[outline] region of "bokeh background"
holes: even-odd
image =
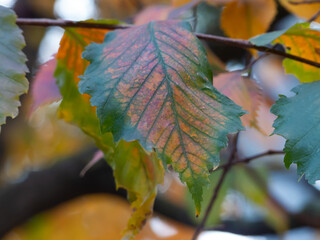
[[[125,191],[115,191],[111,170],[104,161],[99,161],[82,178],[79,173],[91,159],[96,151],[93,142],[77,128],[58,119],[56,113],[59,101],[32,109],[33,100],[31,94],[23,95],[19,118],[9,121],[2,129],[0,137],[0,236],[5,240],[75,239],[80,240],[119,239],[132,210],[125,199]],[[225,181],[205,230],[198,239],[223,239],[227,240],[248,239],[270,240],[277,239],[293,240],[298,239],[320,239],[320,182],[310,185],[297,177],[295,165],[288,170],[284,168],[283,155],[274,155],[251,162],[248,166],[239,165],[233,168]],[[0,5],[14,8],[19,17],[34,18],[59,18],[71,20],[80,20],[104,18],[115,18],[132,24],[150,6],[154,8],[152,13],[157,16],[163,14],[161,8],[172,7],[172,1],[167,0],[0,0]],[[285,75],[279,57],[267,56],[254,65],[251,75],[264,89],[259,111],[259,125],[263,132],[249,127],[246,132],[241,132],[238,145],[240,157],[245,158],[269,150],[283,150],[284,140],[278,136],[271,136],[274,117],[269,111],[271,104],[277,99],[279,94],[291,95],[290,89],[299,83],[293,76]],[[163,186],[159,186],[159,196],[156,201],[154,215],[136,239],[190,239],[197,223],[191,198],[184,185],[180,183],[176,174],[167,172]],[[28,58],[29,73],[27,77],[32,85],[40,66],[50,60],[59,48],[59,42],[64,32],[62,28],[52,27],[45,28],[29,26],[23,28],[27,44],[24,50]],[[205,43],[215,75],[225,70],[232,71],[244,68],[249,54],[243,50],[211,43]],[[202,2],[194,11],[188,10],[180,17],[191,21],[198,32],[223,35],[220,25],[221,8]],[[301,21],[278,5],[278,13],[269,30],[282,29]],[[212,182],[204,197],[204,205],[208,204],[212,191],[221,172],[217,171],[210,176]],[[223,162],[228,154],[226,149],[221,156]]]

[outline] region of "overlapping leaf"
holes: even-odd
[[[257,118],[257,113],[260,104],[262,100],[261,91],[258,85],[253,79],[246,77],[242,76],[241,72],[236,71],[236,72],[223,73],[214,78],[213,84],[220,92],[227,96],[231,99],[237,104],[243,107],[248,113],[241,117],[244,126],[248,126],[253,127],[260,131],[262,130],[258,127]]]
[[[118,187],[122,187],[128,190],[128,198],[131,203],[132,201],[132,206],[135,210],[130,219],[126,231],[126,236],[130,238],[137,234],[144,224],[146,219],[152,215],[153,206],[157,191],[157,185],[162,184],[164,176],[164,169],[161,163],[157,158],[156,153],[146,153],[137,141],[131,142],[120,141],[113,156],[112,166],[114,170],[114,176]]]
[[[86,133],[95,139],[100,148],[105,152],[112,151],[113,146],[111,134],[101,134],[99,128],[99,123],[95,111],[91,106],[89,102],[89,95],[80,95],[77,85],[80,79],[77,77],[83,74],[89,62],[81,58],[81,55],[87,45],[92,42],[102,42],[108,30],[96,29],[80,29],[66,28],[65,34],[61,40],[59,50],[57,54],[57,67],[55,72],[55,76],[63,98],[59,111],[59,116],[66,121],[77,125]],[[116,21],[108,21],[108,23],[119,23]]]
[[[279,1],[283,7],[287,9],[290,12],[301,18],[303,18],[307,20],[314,16],[320,8],[320,3],[315,3],[309,4],[311,3],[297,4],[293,4],[289,2],[293,0],[279,0]],[[296,0],[293,2],[304,2],[304,0]],[[317,17],[316,21],[318,22],[320,21],[320,17]]]
[[[199,41],[191,32],[190,26],[187,22],[169,21],[159,21],[128,29],[114,31],[107,34],[103,44],[91,44],[82,55],[91,62],[80,82],[79,86],[80,92],[90,94],[92,106],[97,106],[97,112],[102,132],[112,132],[116,141],[123,139],[130,141],[138,139],[143,147],[149,150],[156,146],[159,155],[165,164],[172,163],[174,169],[179,172],[181,180],[187,183],[195,201],[197,210],[199,211],[202,193],[202,188],[208,181],[208,168],[219,165],[219,151],[226,146],[226,134],[242,129],[239,117],[244,113],[233,102],[213,88],[211,80],[212,74],[204,50]]]
[[[310,23],[300,23],[302,24],[297,24],[287,30],[277,31],[264,34],[251,39],[250,40],[253,44],[261,46],[271,43],[279,43],[284,45],[288,53],[302,57],[315,62],[320,63],[320,31],[309,27]],[[319,68],[306,64],[290,59],[286,58],[283,62],[285,68],[287,73],[293,74],[297,76],[301,82],[310,82],[320,80],[320,72]]]
[[[265,32],[267,31],[276,14],[276,5],[274,0],[235,0],[226,4],[222,12],[221,19],[221,26],[225,33],[232,38],[249,39],[249,38]]]
[[[157,5],[155,6],[151,6],[145,9],[135,16],[134,20],[134,24],[139,25],[140,25],[156,20],[163,20],[167,19],[171,11],[175,9],[174,8],[170,6],[162,5]]]
[[[32,112],[40,106],[46,104],[48,104],[61,99],[61,95],[58,87],[56,84],[56,80],[54,77],[54,72],[56,68],[57,62],[58,61],[54,58],[47,62],[40,66],[40,67],[34,79],[32,84],[31,91],[33,101],[32,103],[31,112]]]
[[[163,175],[162,177],[163,168],[153,154],[149,154],[143,150],[137,142],[126,143],[122,142],[117,146],[114,145],[111,132],[101,133],[99,125],[99,121],[96,114],[96,109],[90,105],[88,95],[81,95],[78,90],[77,85],[79,81],[78,75],[82,75],[89,62],[81,58],[81,54],[85,47],[91,42],[102,42],[107,30],[88,29],[67,29],[61,41],[60,47],[57,57],[58,61],[55,76],[57,79],[63,99],[60,108],[60,116],[67,121],[79,126],[85,133],[94,138],[99,148],[107,155],[108,163],[113,167],[117,186],[125,188],[128,192],[129,196],[129,200],[132,204],[132,207],[136,209],[128,223],[127,236],[131,237],[139,231],[146,219],[152,212],[152,208],[156,193],[156,185],[162,183]],[[118,24],[120,22],[108,21],[108,23]],[[138,185],[133,183],[139,183]]]
[[[271,109],[272,113],[278,116],[273,125],[275,129],[274,133],[282,136],[287,139],[284,150],[286,152],[285,159],[285,164],[287,168],[293,163],[297,164],[299,176],[305,174],[305,178],[311,183],[314,183],[315,181],[320,179],[320,128],[320,81],[302,84],[292,90],[297,94],[293,97],[289,98],[282,96]]]
[[[0,126],[6,122],[6,118],[9,117],[15,118],[18,114],[18,108],[20,105],[19,96],[27,92],[28,90],[28,82],[25,75],[28,70],[25,64],[26,58],[21,49],[24,47],[25,43],[22,32],[15,23],[16,19],[15,13],[11,10],[0,5],[0,64]]]

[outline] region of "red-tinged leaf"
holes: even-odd
[[[134,23],[137,25],[141,25],[152,21],[159,20],[166,20],[168,17],[171,11],[175,9],[174,8],[170,6],[162,5],[158,5],[156,6],[151,6],[145,9],[138,14],[134,19]]]
[[[62,98],[58,87],[56,83],[56,79],[54,76],[54,72],[56,68],[57,62],[55,58],[53,58],[47,62],[40,66],[40,67],[36,75],[32,84],[31,92],[32,96],[32,100],[31,113],[35,110],[40,106],[42,105],[51,103],[59,100]]]
[[[86,133],[90,136],[95,139],[97,145],[104,153],[108,162],[114,170],[115,181],[118,187],[122,187],[126,189],[128,193],[128,198],[132,206],[135,210],[129,220],[125,235],[130,238],[134,236],[142,227],[147,217],[151,216],[153,204],[156,194],[156,185],[162,183],[163,177],[163,168],[159,159],[155,158],[154,153],[149,153],[144,151],[138,142],[132,142],[128,143],[123,141],[116,146],[113,142],[112,133],[101,133],[100,127],[95,108],[90,105],[88,95],[81,95],[78,90],[77,86],[79,79],[77,74],[82,74],[88,64],[87,60],[81,58],[81,53],[89,42],[102,42],[107,30],[87,29],[71,29],[67,28],[65,34],[60,43],[61,46],[58,53],[58,65],[55,74],[58,80],[59,85],[63,98],[60,108],[60,116],[66,120],[80,127]],[[119,24],[119,21],[109,20],[107,23]],[[101,156],[89,162],[88,168]],[[85,167],[83,174],[87,169]]]
[[[257,118],[257,112],[259,108],[260,104],[262,100],[262,94],[261,90],[256,81],[250,78],[242,76],[241,72],[236,71],[234,72],[224,73],[220,74],[214,78],[213,85],[222,93],[227,96],[231,99],[237,104],[243,107],[249,113],[242,116],[241,119],[244,126],[253,127],[260,131],[262,131],[258,125]]]
[[[212,73],[203,47],[197,37],[192,34],[190,25],[186,22],[174,21],[158,21],[124,30],[113,31],[107,34],[103,44],[91,44],[82,55],[91,62],[79,84],[80,91],[92,95],[91,102],[93,106],[97,106],[97,113],[100,123],[102,132],[112,132],[116,142],[122,139],[129,141],[138,139],[143,147],[150,151],[154,147],[158,150],[158,155],[166,164],[171,163],[175,171],[179,172],[182,181],[186,182],[195,200],[197,211],[199,211],[202,198],[202,187],[208,183],[208,169],[219,165],[219,151],[227,145],[227,134],[242,129],[240,117],[244,112],[229,99],[217,91],[211,83]]]

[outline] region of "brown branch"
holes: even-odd
[[[320,3],[320,0],[306,0],[302,1],[289,1],[290,4],[294,5],[307,4],[311,4]]]
[[[284,57],[307,64],[313,66],[320,68],[320,63],[315,62],[301,57],[283,52],[269,47],[261,46],[257,46],[253,44],[246,40],[235,39],[213,35],[198,33],[194,33],[199,39],[216,42],[236,47],[248,49],[254,49],[262,52],[266,52],[272,54]],[[42,26],[45,27],[51,26],[70,27],[93,28],[106,29],[124,29],[132,27],[134,25],[126,25],[108,24],[100,23],[80,22],[65,20],[43,19],[35,19],[21,18],[17,18],[16,23],[21,26],[24,25]]]
[[[308,18],[308,22],[311,22],[317,19],[320,15],[320,8],[309,20]]]
[[[237,153],[237,149],[238,137],[239,133],[237,133],[234,138],[233,145],[233,149],[228,160],[228,162],[226,166],[223,170],[222,174],[215,188],[212,196],[208,206],[205,212],[205,214],[199,225],[198,225],[192,238],[192,240],[196,240],[198,236],[204,228],[206,222],[208,218],[215,203],[218,196],[220,190],[227,174],[231,168],[232,166],[232,162],[235,158]]]
[[[53,26],[66,27],[77,27],[86,28],[107,29],[112,29],[110,30],[119,29],[126,29],[131,27],[134,25],[124,24],[115,24],[97,23],[93,22],[75,21],[66,20],[58,19],[36,18],[17,18],[16,20],[16,24],[21,26],[26,25],[38,26],[47,27]]]
[[[272,150],[270,150],[247,158],[235,161],[233,161],[231,165],[233,166],[239,164],[248,163],[252,161],[253,160],[258,159],[265,156],[273,155],[277,155],[284,154],[284,152],[282,151]],[[210,169],[209,172],[213,172],[222,169],[224,169],[230,165],[229,163],[228,163],[220,165],[218,168],[212,169]]]

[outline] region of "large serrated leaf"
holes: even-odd
[[[125,236],[129,238],[133,237],[142,227],[147,217],[151,216],[153,204],[156,196],[156,185],[163,182],[163,168],[160,161],[156,158],[154,153],[148,153],[143,150],[138,142],[132,142],[128,143],[123,141],[116,146],[113,142],[113,138],[111,133],[101,133],[98,119],[96,113],[95,108],[90,105],[88,95],[81,95],[78,90],[77,85],[79,80],[77,76],[82,75],[89,62],[81,58],[81,54],[87,44],[91,42],[102,42],[107,30],[91,29],[67,29],[61,41],[60,47],[57,57],[57,66],[55,74],[63,99],[60,106],[59,115],[65,120],[78,126],[87,134],[95,139],[97,145],[104,153],[108,162],[113,167],[117,187],[122,187],[127,190],[130,203],[135,210],[130,218]],[[113,20],[106,22],[115,24],[120,23]]]
[[[28,82],[25,75],[28,70],[25,64],[26,62],[26,58],[24,54],[21,50],[25,45],[25,43],[22,32],[16,24],[16,14],[10,9],[0,6],[0,126],[6,122],[6,117],[10,117],[15,118],[18,114],[18,108],[20,105],[19,96],[27,92],[28,90]]]
[[[305,178],[311,183],[314,183],[315,181],[320,179],[320,101],[320,83],[318,80],[317,82],[302,84],[292,90],[296,95],[290,98],[282,96],[271,109],[272,113],[278,116],[273,125],[275,129],[274,133],[282,136],[287,139],[284,150],[286,152],[285,159],[285,164],[287,168],[293,163],[297,164],[299,176],[305,174]]]
[[[300,23],[295,25],[288,29],[267,33],[250,39],[250,42],[256,45],[261,46],[271,43],[278,43],[282,44],[286,47],[286,51],[291,54],[313,61],[320,64],[320,31],[315,29],[310,28],[310,23]],[[283,64],[285,68],[287,73],[293,74],[303,83],[316,81],[320,80],[320,72],[319,68],[300,62],[288,58],[284,58]]]
[[[116,141],[123,139],[129,141],[138,139],[143,147],[149,150],[156,146],[160,158],[166,163],[171,163],[175,171],[179,172],[181,180],[187,183],[195,201],[197,211],[200,211],[200,203],[202,199],[202,187],[208,183],[208,169],[219,165],[219,152],[227,143],[226,135],[231,132],[235,132],[242,128],[239,117],[244,112],[229,99],[218,92],[212,85],[212,74],[203,48],[199,41],[191,32],[190,26],[187,22],[169,21],[158,21],[125,30],[118,30],[107,34],[103,44],[90,44],[82,56],[91,62],[80,82],[79,86],[80,92],[87,93],[92,96],[91,101],[92,105],[97,107],[97,112],[102,132],[112,132]]]

